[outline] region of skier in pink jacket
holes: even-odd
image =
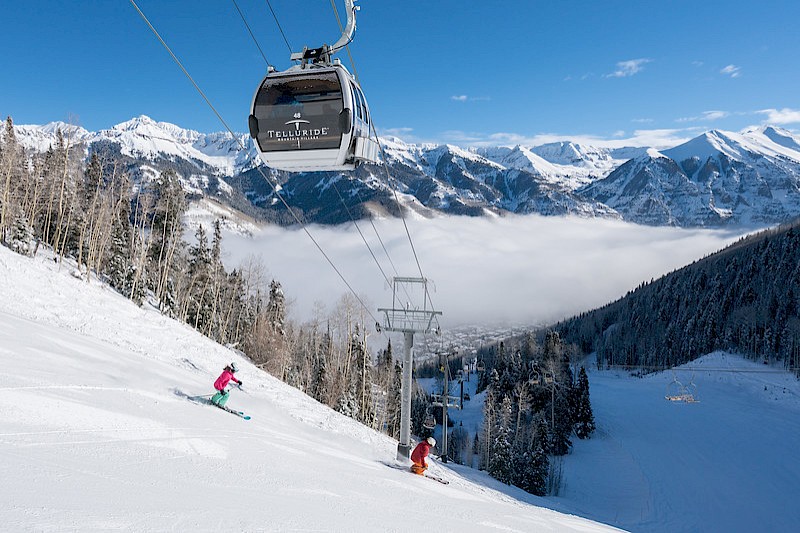
[[[235,363],[231,363],[230,365],[226,366],[222,373],[214,383],[214,387],[217,391],[211,399],[211,402],[218,407],[224,407],[229,397],[229,392],[226,388],[228,384],[232,381],[236,383],[240,386],[242,385],[242,381],[238,379],[233,374],[239,370]]]

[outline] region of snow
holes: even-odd
[[[800,463],[796,459],[796,445],[800,438],[800,383],[789,373],[724,353],[713,353],[677,369],[634,380],[623,373],[596,370],[589,373],[591,399],[598,430],[590,441],[576,441],[573,452],[564,462],[565,487],[558,499],[574,513],[636,531],[717,531],[722,532],[793,531],[800,522],[800,508],[796,506],[797,482],[800,477]],[[665,399],[669,385],[676,379],[684,385],[696,385],[698,403],[669,402]]]
[[[588,369],[592,404],[598,431],[588,440],[573,439],[574,451],[563,459],[563,483],[559,496],[542,499],[505,489],[510,495],[558,510],[566,511],[636,532],[704,531],[713,532],[793,531],[800,522],[800,511],[795,503],[800,464],[794,457],[796,444],[800,439],[800,384],[794,376],[780,369],[747,361],[739,356],[716,352],[674,370],[634,379],[625,372]],[[484,393],[475,394],[477,380],[474,374],[464,387],[471,397],[463,410],[449,408],[448,417],[472,432],[480,423]],[[695,393],[696,403],[670,402],[664,397],[676,390],[675,380]],[[441,380],[420,380],[428,392],[441,392]],[[466,467],[450,466],[466,477],[477,480],[482,475]],[[450,395],[459,394],[459,384],[454,380],[449,387]],[[493,487],[496,481],[486,478],[481,481]],[[441,425],[433,436],[441,440]]]
[[[800,385],[795,377],[772,366],[754,363],[732,354],[713,353],[673,371],[635,378],[622,371],[599,371],[589,366],[590,392],[598,431],[588,441],[574,440],[573,452],[562,460],[563,482],[558,496],[535,497],[465,466],[433,462],[432,472],[452,481],[447,487],[385,465],[395,463],[396,442],[334,412],[257,369],[234,352],[147,307],[138,308],[95,280],[88,283],[68,263],[58,264],[43,251],[33,260],[0,248],[0,485],[0,523],[8,531],[123,530],[148,531],[455,531],[608,531],[611,525],[636,532],[704,531],[709,532],[795,531],[800,518],[796,500],[800,466],[795,453],[800,437]],[[245,390],[234,390],[229,404],[254,416],[250,422],[185,399],[186,395],[209,395],[213,380],[230,360],[238,363]],[[474,394],[474,374],[466,389],[472,397],[463,412],[452,408],[448,415],[471,431],[479,424],[483,395]],[[665,399],[675,379],[696,391],[697,403],[670,402]]]
[[[651,158],[654,159],[662,158],[666,158],[666,156],[657,150],[653,148],[648,148],[646,151],[646,155]]]
[[[253,144],[248,135],[237,133],[235,138],[228,132],[205,134],[192,130],[184,129],[171,123],[156,121],[147,116],[143,115],[98,132],[89,132],[85,129],[60,122],[54,122],[43,126],[27,125],[15,125],[18,141],[26,148],[42,152],[46,150],[55,143],[55,132],[59,129],[74,140],[89,144],[103,140],[115,142],[120,145],[121,153],[134,157],[142,157],[152,159],[165,156],[170,157],[177,156],[190,161],[199,161],[208,165],[221,175],[230,176],[249,170],[257,159]]]
[[[741,161],[746,161],[762,155],[771,158],[788,158],[796,163],[800,162],[800,146],[797,141],[788,131],[770,127],[763,127],[749,130],[742,133],[727,132],[716,130],[709,131],[679,146],[663,151],[665,155],[677,162],[693,157],[699,157],[703,162],[710,158],[715,158],[723,154],[734,160]]]
[[[183,236],[187,238],[194,234],[198,225],[202,225],[208,236],[212,236],[215,221],[219,221],[222,229],[228,234],[244,236],[250,236],[259,231],[260,227],[257,222],[244,216],[227,206],[212,199],[204,197],[196,201],[190,202],[184,217],[184,222],[188,229]]]
[[[0,523],[10,531],[121,530],[152,531],[406,531],[425,529],[465,532],[506,531],[609,531],[611,527],[530,504],[516,489],[500,486],[481,472],[453,470],[434,461],[431,471],[452,481],[446,486],[385,465],[395,462],[396,442],[332,411],[255,368],[236,353],[149,309],[136,307],[95,280],[87,283],[67,264],[58,264],[42,252],[31,260],[0,247],[0,453]],[[245,421],[211,407],[188,402],[185,395],[207,395],[223,365],[235,360],[245,389],[233,391],[229,406],[245,410],[254,419]]]

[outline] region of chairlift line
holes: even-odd
[[[351,42],[355,31],[355,0],[346,0],[348,19],[341,36],[332,46],[325,44],[318,48],[304,47],[302,52],[291,54],[291,59],[302,62],[281,72],[271,66],[254,94],[248,121],[249,131],[264,163],[271,168],[293,172],[314,171],[348,171],[365,162],[379,163],[379,144],[371,138],[372,123],[366,99],[357,81],[333,54]]]

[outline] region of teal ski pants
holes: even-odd
[[[230,394],[227,390],[223,389],[212,396],[211,402],[221,407],[225,406],[229,398]]]

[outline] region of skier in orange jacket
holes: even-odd
[[[413,463],[411,467],[412,472],[419,475],[423,475],[428,466],[426,459],[429,454],[431,447],[435,446],[436,442],[433,437],[429,437],[422,441],[416,446],[411,455],[411,459]]]

